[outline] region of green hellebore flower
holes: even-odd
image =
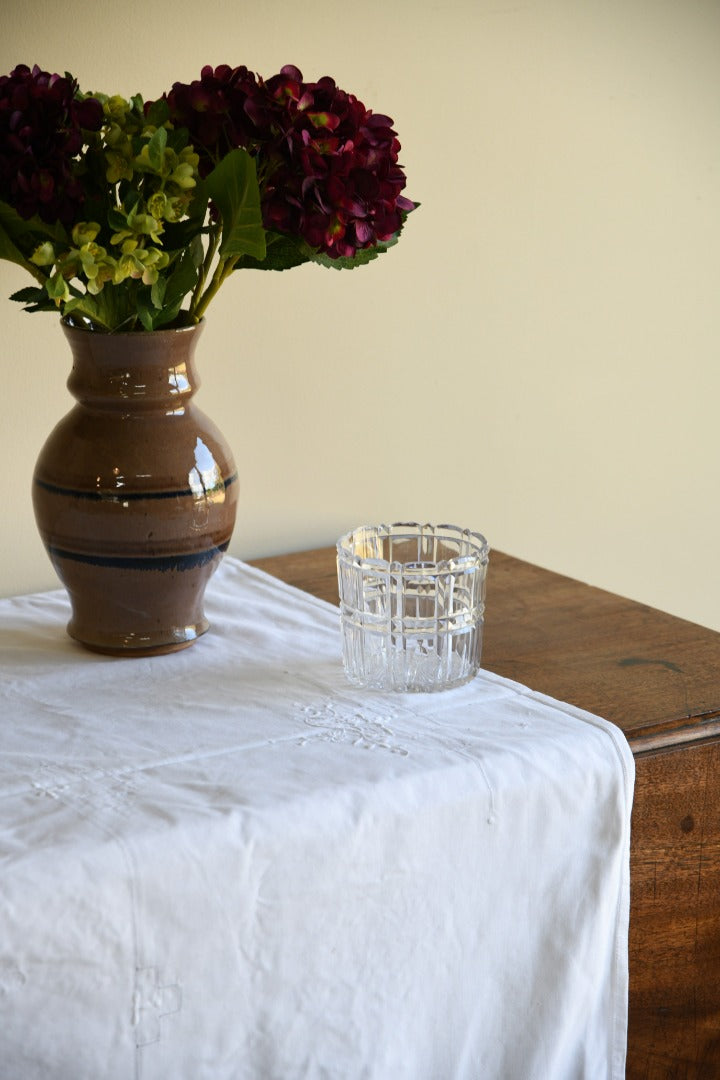
[[[184,163],[180,162],[176,167],[171,174],[169,180],[175,184],[183,190],[186,190],[195,187],[196,182],[193,173],[193,166],[186,162]]]
[[[152,140],[143,145],[139,153],[133,159],[134,166],[140,171],[150,173],[160,177],[167,174],[167,169],[165,168],[164,155],[158,152],[157,146]]]
[[[58,259],[56,266],[57,273],[61,275],[67,280],[77,277],[82,271],[82,266],[77,249],[73,249],[64,253],[62,257]]]
[[[131,180],[133,176],[132,164],[123,154],[113,150],[107,150],[105,156],[107,164],[106,173],[106,180],[111,184],[118,183],[121,179]]]
[[[30,257],[31,262],[38,266],[51,266],[55,261],[55,253],[53,245],[50,241],[44,241],[33,253]]]
[[[167,198],[163,192],[159,191],[154,194],[148,199],[147,204],[148,211],[156,221],[160,221],[166,216]]]
[[[192,146],[185,146],[180,152],[178,156],[180,163],[189,164],[195,173],[197,171],[199,164],[199,156]]]
[[[126,241],[134,239],[137,245],[137,236],[147,236],[155,243],[161,243],[160,234],[163,230],[163,224],[150,215],[141,213],[137,214],[131,213],[128,217],[128,228],[119,230],[111,236],[110,243],[114,246],[122,245],[124,254],[130,253],[124,249]]]
[[[141,278],[144,271],[144,267],[138,258],[132,254],[125,254],[117,261],[117,265],[114,277],[114,283],[119,284],[128,277],[136,279]]]
[[[46,281],[45,286],[46,291],[49,297],[55,301],[56,306],[60,307],[60,304],[69,300],[71,296],[67,282],[62,274],[56,272]]]
[[[167,252],[156,248],[150,248],[146,249],[141,249],[136,252],[136,256],[145,268],[154,267],[161,269],[165,268],[169,263],[169,256]]]
[[[124,122],[127,115],[131,110],[131,104],[119,95],[112,95],[103,102],[103,107],[105,115],[120,123]]]
[[[100,225],[95,222],[79,222],[72,228],[72,240],[76,247],[80,248],[92,244],[96,237],[100,231]]]
[[[131,238],[133,241],[135,246],[137,246],[137,240],[134,240],[132,232],[128,229],[123,229],[113,234],[110,238],[110,242],[112,246],[120,246],[124,254],[127,254],[132,248],[125,250],[125,245],[130,243]]]
[[[112,123],[106,132],[104,137],[106,146],[114,150],[123,147],[127,147],[130,141],[126,133],[118,123]]]
[[[169,222],[177,222],[181,220],[187,212],[190,201],[190,197],[186,195],[184,196],[177,196],[166,199],[164,215],[164,219]]]
[[[107,257],[97,267],[97,273],[93,277],[88,279],[87,286],[87,291],[93,295],[99,294],[106,283],[114,279],[116,268],[116,263],[114,259]]]
[[[89,280],[96,278],[99,272],[101,261],[106,257],[106,253],[105,249],[93,243],[83,245],[79,253],[82,266],[82,271]]]
[[[161,243],[160,235],[163,231],[162,223],[149,214],[136,214],[131,222],[134,231],[149,236],[154,243]]]

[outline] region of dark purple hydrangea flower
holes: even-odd
[[[325,77],[314,83],[305,83],[299,69],[289,65],[266,83],[267,91],[280,110],[278,121],[282,136],[276,141],[274,166],[269,172],[263,199],[265,226],[287,234],[302,236],[310,246],[334,258],[354,255],[357,251],[391,239],[402,227],[403,214],[413,209],[413,203],[402,195],[406,180],[398,159],[400,144],[389,117],[371,112],[353,95],[338,88],[332,78]]]
[[[175,83],[167,98],[172,122],[187,127],[192,144],[201,157],[200,171],[204,176],[229,148],[244,147],[257,158],[264,227],[305,240],[312,247],[336,259],[392,238],[401,228],[403,215],[414,207],[402,194],[406,178],[397,158],[400,146],[390,118],[370,112],[355,96],[340,90],[329,76],[306,84],[299,69],[289,64],[266,82],[244,68],[203,67],[200,79],[190,84]]]
[[[208,65],[202,68],[200,79],[188,84],[176,83],[165,97],[173,124],[187,128],[190,141],[200,157],[199,172],[204,177],[229,150],[240,147],[256,150],[259,142],[270,133],[270,122],[264,106],[265,96],[255,75],[244,66],[232,68],[225,64],[214,69]]]
[[[47,223],[72,223],[86,196],[74,173],[75,160],[85,141],[83,131],[97,131],[101,127],[103,116],[102,105],[95,99],[76,100],[77,82],[70,76],[52,75],[35,66],[18,65],[9,76],[0,76],[0,198],[12,206],[25,220],[36,214]]]

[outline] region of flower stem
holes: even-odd
[[[203,304],[203,296],[212,263],[215,257],[221,241],[222,233],[222,222],[218,223],[210,228],[208,247],[190,303],[190,315],[197,321],[202,316],[197,312],[204,311],[207,306],[207,301]]]
[[[204,292],[195,300],[194,296],[191,307],[191,314],[195,320],[199,321],[210,303],[234,268],[239,256],[234,256],[226,259],[220,258],[218,262],[211,280]]]
[[[49,275],[45,274],[34,264],[27,259],[24,259],[23,265],[41,286],[44,286],[48,279]]]

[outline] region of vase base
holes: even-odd
[[[158,656],[178,652],[188,648],[198,639],[196,637],[187,641],[143,648],[130,648],[95,645],[73,639],[86,650],[97,654],[126,659]]]
[[[67,634],[86,649],[107,655],[131,657],[156,656],[185,649],[209,629],[209,622],[203,610],[203,599],[206,586],[223,555],[218,551],[189,570],[156,571],[124,566],[97,566],[94,562],[59,556],[55,550],[54,565],[69,594],[73,614],[67,625]]]
[[[177,628],[171,636],[163,635],[148,635],[134,634],[109,636],[104,640],[87,640],[73,625],[73,620],[67,625],[67,633],[71,638],[88,651],[109,656],[129,658],[152,657],[181,651],[191,646],[209,629],[209,623],[205,620],[198,625]]]

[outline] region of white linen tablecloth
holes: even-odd
[[[212,630],[188,650],[164,657],[125,661],[87,653],[64,635],[69,608],[63,591],[0,600],[0,1077],[4,1080],[592,1080],[622,1080],[626,1047],[630,813],[635,768],[623,734],[609,723],[484,671],[463,688],[435,695],[362,693],[349,687],[341,670],[338,610],[228,557],[209,586],[206,606]]]

